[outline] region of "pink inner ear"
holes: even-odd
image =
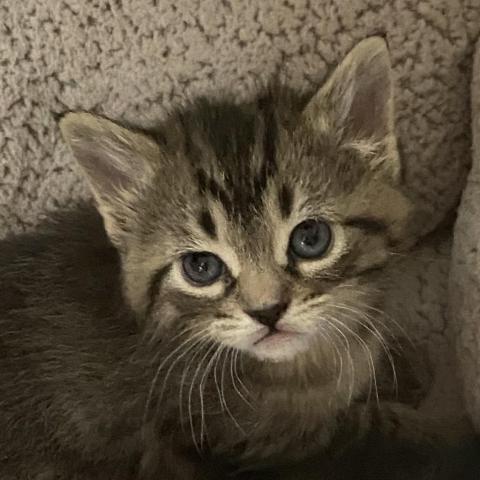
[[[334,71],[324,86],[312,99],[305,112],[315,126],[316,117],[328,117],[326,122],[322,122],[321,126],[329,125],[339,140],[347,143],[360,140],[380,140],[390,133],[393,127],[393,91],[390,59],[384,40],[376,37],[361,41],[345,58]]]
[[[389,123],[391,87],[388,71],[380,72],[365,67],[360,67],[363,72],[357,72],[358,76],[354,79],[354,92],[350,110],[346,116],[348,124],[347,128],[349,136],[355,137],[381,139],[387,135],[390,127]]]
[[[108,154],[94,145],[88,145],[78,156],[78,162],[84,169],[92,185],[98,194],[103,198],[113,194],[115,190],[123,189],[127,189],[132,182],[132,179],[112,161]]]

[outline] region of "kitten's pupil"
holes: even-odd
[[[302,235],[301,239],[302,245],[308,247],[306,248],[310,248],[312,247],[317,243],[319,238],[317,229],[308,229],[304,227],[303,227],[302,231]]]
[[[324,254],[327,250],[331,241],[331,232],[330,228],[326,222],[319,220],[308,220],[299,224],[292,232],[290,240],[290,249],[298,257],[307,259],[316,258]]]
[[[223,271],[223,262],[214,254],[207,252],[194,252],[185,255],[182,260],[183,272],[187,279],[194,284],[202,286],[211,284],[212,283],[219,279]]]

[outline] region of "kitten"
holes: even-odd
[[[414,424],[419,441],[431,442],[444,433],[417,425],[416,413],[408,407],[363,401],[380,386],[383,359],[391,360],[387,339],[394,326],[382,313],[383,292],[387,279],[383,268],[400,252],[416,243],[410,228],[412,206],[401,187],[400,163],[395,141],[391,66],[385,41],[373,36],[352,50],[317,94],[306,100],[285,89],[274,89],[248,104],[200,101],[148,131],[130,129],[89,113],[68,113],[61,121],[60,128],[90,183],[101,218],[87,204],[52,216],[33,232],[0,243],[0,439],[2,479],[171,479],[223,478],[220,464],[228,471],[298,462],[342,443],[338,440],[347,425],[353,438],[362,437],[374,423],[387,433],[410,436]]]

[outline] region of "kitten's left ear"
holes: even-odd
[[[373,167],[383,169],[394,178],[398,177],[400,166],[394,132],[394,116],[392,71],[389,52],[385,40],[380,37],[371,37],[362,41],[349,52],[324,85],[307,106],[304,114],[314,130],[336,136],[339,145],[357,145],[366,152],[380,145],[388,150],[383,155],[382,164],[377,162]]]
[[[69,113],[60,120],[60,128],[64,138],[69,145],[88,180],[98,204],[98,208],[104,219],[106,228],[111,238],[116,244],[120,243],[126,225],[135,215],[135,204],[153,176],[152,160],[159,157],[159,146],[151,139],[142,133],[125,128],[105,118],[85,112]]]

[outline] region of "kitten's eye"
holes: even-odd
[[[209,285],[217,281],[224,271],[224,265],[221,259],[212,253],[206,252],[193,252],[183,256],[182,260],[183,272],[187,279],[196,285],[203,286]]]
[[[326,222],[319,220],[306,220],[295,227],[291,233],[289,245],[290,250],[298,257],[306,259],[312,259],[322,256],[327,250],[331,242],[332,235],[330,227]]]

